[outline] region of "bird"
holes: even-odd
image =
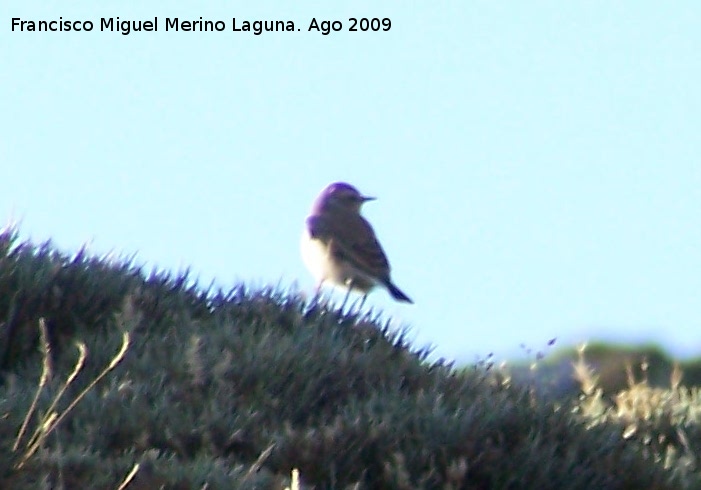
[[[314,201],[310,214],[306,220],[301,242],[301,250],[304,263],[318,282],[317,292],[325,281],[347,288],[345,303],[351,291],[356,290],[363,293],[363,301],[370,290],[377,286],[383,286],[395,300],[408,303],[414,302],[392,282],[390,274],[390,265],[383,249],[371,225],[361,214],[362,204],[377,199],[362,194],[353,186],[344,182],[336,182],[326,186]]]

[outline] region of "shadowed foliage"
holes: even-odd
[[[57,252],[49,243],[38,247],[18,242],[15,229],[0,234],[0,488],[120,488],[139,489],[162,488],[285,488],[292,470],[299,469],[303,488],[588,489],[669,489],[699,486],[695,472],[663,468],[642,440],[621,438],[625,424],[611,418],[594,423],[578,409],[578,398],[553,403],[525,385],[510,384],[502,373],[481,367],[459,371],[442,362],[427,362],[427,350],[413,350],[402,333],[376,315],[343,313],[323,302],[276,290],[249,291],[243,285],[226,292],[201,289],[184,274],[146,273],[128,260],[89,257],[83,250],[73,257]],[[37,452],[28,452],[28,439],[55,415],[64,417],[41,437]],[[87,349],[85,364],[76,371],[77,341]],[[124,359],[113,363],[127,332],[130,340]],[[105,374],[93,388],[85,388],[105,370]],[[74,370],[75,380],[65,383]],[[42,342],[41,324],[47,332]]]

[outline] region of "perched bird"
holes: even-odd
[[[395,300],[412,303],[411,299],[392,283],[390,276],[390,265],[372,227],[360,214],[361,205],[376,198],[364,196],[354,187],[346,183],[339,182],[328,185],[315,200],[302,237],[302,257],[307,267],[319,282],[319,288],[324,281],[347,287],[349,292],[354,289],[366,294],[377,285],[385,286]]]

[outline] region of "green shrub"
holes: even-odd
[[[555,404],[539,397],[532,388],[508,383],[495,368],[458,371],[445,362],[427,362],[427,349],[413,349],[391,322],[369,314],[345,313],[317,299],[274,289],[252,291],[240,285],[230,291],[202,290],[184,274],[145,273],[129,261],[61,254],[48,244],[37,247],[17,241],[16,230],[0,234],[0,306],[2,378],[0,388],[0,488],[285,488],[293,469],[300,469],[301,488],[625,489],[629,488],[670,489],[698,483],[694,473],[668,470],[636,438],[623,439],[618,422],[593,424],[567,401]],[[122,359],[116,355],[125,345],[125,334],[130,341]],[[81,365],[77,341],[86,354]]]

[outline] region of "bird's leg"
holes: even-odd
[[[361,309],[364,304],[365,299],[366,295],[364,294],[363,296],[356,299],[349,308],[348,312],[350,313],[359,314]]]
[[[344,300],[340,308],[340,310],[342,313],[348,300],[353,287],[353,280],[354,279],[350,278],[346,280],[347,292],[345,296]]]
[[[362,297],[360,303],[360,305],[357,311],[359,313],[360,313],[363,307],[367,297],[367,293],[364,293]]]

